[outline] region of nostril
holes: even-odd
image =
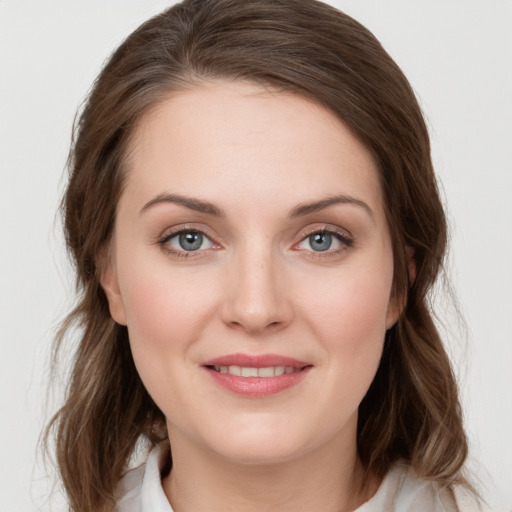
[[[253,333],[271,332],[275,332],[289,324],[292,317],[292,308],[290,303],[286,297],[266,294],[245,294],[232,292],[226,299],[222,306],[221,316],[224,323],[232,329],[238,329]]]
[[[281,328],[285,324],[280,321],[273,321],[269,323],[265,324],[265,322],[251,322],[247,321],[243,322],[237,321],[231,321],[226,324],[233,329],[235,329],[253,332],[262,331],[272,332]]]

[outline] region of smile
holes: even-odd
[[[216,372],[247,378],[248,377],[259,377],[268,378],[280,376],[286,374],[292,374],[301,371],[302,368],[298,368],[289,366],[281,366],[257,368],[258,367],[243,367],[235,365],[229,366],[215,366],[213,367]]]
[[[243,354],[237,353],[222,356],[205,362],[201,365],[215,383],[228,392],[242,397],[253,398],[264,398],[294,387],[306,379],[313,367],[311,363],[284,356],[272,354],[258,355]]]

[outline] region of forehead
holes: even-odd
[[[172,93],[142,117],[132,136],[125,167],[127,174],[127,193],[137,195],[140,202],[163,192],[190,194],[226,204],[245,196],[253,202],[268,205],[269,201],[277,201],[285,206],[285,202],[302,202],[339,193],[359,196],[376,207],[380,206],[381,198],[377,167],[370,152],[333,113],[318,104],[295,95],[270,90],[246,83],[221,81],[201,84],[190,89]]]

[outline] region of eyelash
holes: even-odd
[[[188,251],[182,250],[176,250],[168,244],[173,238],[178,236],[181,234],[190,233],[199,234],[206,238],[216,248],[220,247],[219,245],[212,241],[212,237],[208,235],[205,231],[194,227],[186,227],[186,226],[177,229],[171,232],[167,233],[157,241],[157,245],[166,253],[176,257],[183,258],[197,257],[199,254],[205,250]]]
[[[305,241],[310,237],[317,234],[329,235],[339,241],[341,245],[340,248],[334,250],[328,249],[324,251],[317,251],[309,250],[309,258],[319,258],[323,259],[337,256],[353,246],[354,242],[353,238],[346,233],[339,230],[333,227],[329,227],[325,226],[324,228],[314,228],[305,233],[297,244],[293,245],[296,247]]]
[[[317,234],[330,235],[341,243],[341,247],[335,250],[328,249],[324,251],[307,250],[309,257],[318,258],[327,258],[336,256],[354,246],[354,240],[344,232],[339,231],[333,228],[325,227],[312,229],[304,234],[299,242],[293,245],[293,249],[312,236]],[[206,238],[216,248],[221,246],[215,243],[209,235],[202,230],[194,227],[182,227],[164,235],[156,243],[165,253],[181,258],[185,258],[196,257],[207,249],[192,251],[176,250],[169,245],[169,241],[181,234],[190,233],[200,234]]]

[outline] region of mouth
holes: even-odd
[[[281,375],[296,373],[302,371],[305,367],[282,366],[256,367],[244,367],[236,365],[224,366],[225,365],[218,366],[214,365],[212,366],[208,365],[206,367],[219,373],[227,374],[245,378],[256,377],[269,378],[283,376]]]
[[[243,354],[232,354],[208,361],[201,365],[208,373],[213,380],[223,388],[235,394],[253,398],[273,395],[292,387],[303,381],[314,366],[310,363],[283,356],[273,355],[261,355],[255,356]]]

